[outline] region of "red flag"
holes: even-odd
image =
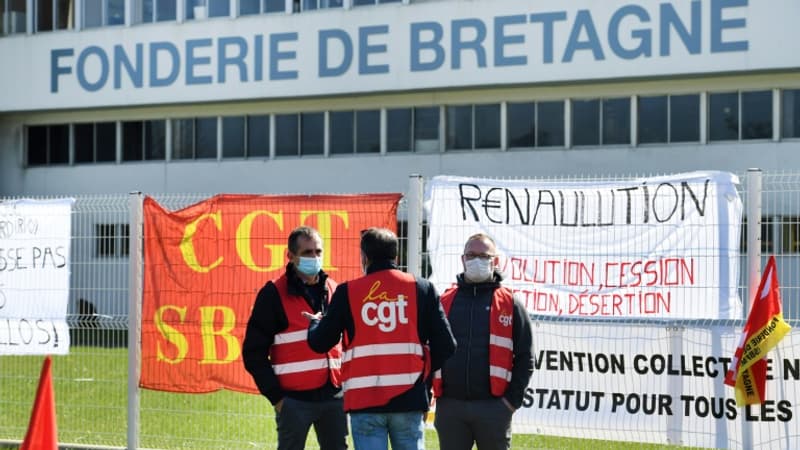
[[[736,401],[739,406],[761,403],[765,402],[765,393],[767,365],[766,354],[792,329],[783,319],[779,286],[775,265],[775,259],[772,255],[768,262],[748,318],[745,325],[740,342],[737,348],[731,365],[725,377],[725,384],[735,387]]]
[[[58,450],[58,443],[56,421],[55,399],[52,380],[51,357],[47,356],[44,361],[37,390],[35,401],[28,428],[25,438],[19,450]]]

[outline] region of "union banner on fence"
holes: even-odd
[[[560,181],[494,180],[446,176],[435,177],[427,186],[425,199],[430,231],[428,245],[433,272],[431,279],[440,291],[455,282],[455,275],[463,270],[460,258],[464,244],[471,234],[482,232],[494,237],[500,256],[500,268],[506,275],[505,285],[512,288],[531,313],[544,315],[624,318],[643,317],[671,319],[735,319],[741,317],[741,304],[737,291],[742,204],[735,187],[738,182],[736,175],[720,172],[694,172],[685,174],[618,181]]]
[[[252,195],[219,195],[176,212],[165,211],[152,197],[144,199],[144,290],[142,310],[142,366],[140,387],[177,392],[198,393],[226,389],[255,393],[259,392],[241,363],[241,346],[250,312],[258,290],[269,280],[276,278],[285,271],[287,238],[291,230],[300,225],[312,226],[320,232],[324,246],[323,269],[338,282],[345,281],[361,275],[359,242],[361,230],[374,226],[397,230],[396,215],[400,194],[371,194],[367,195],[260,196]]]

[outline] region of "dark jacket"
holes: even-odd
[[[242,358],[246,369],[252,376],[261,394],[267,397],[273,405],[285,397],[309,401],[324,400],[332,398],[340,393],[340,389],[333,386],[330,381],[320,388],[306,391],[285,391],[280,386],[268,356],[276,334],[288,329],[288,320],[276,287],[273,281],[269,281],[258,293],[248,322],[242,350]],[[318,281],[315,285],[306,285],[297,275],[292,263],[286,266],[287,285],[290,294],[302,296],[315,312],[325,312],[330,294],[325,286],[328,275],[321,271]]]
[[[453,354],[456,344],[435,289],[429,281],[416,277],[418,316],[417,320],[420,342],[430,348],[432,372],[440,368],[445,360]],[[311,348],[320,353],[324,353],[337,343],[343,331],[351,341],[354,336],[354,322],[349,304],[347,283],[338,284],[327,313],[321,321],[312,321],[309,328],[308,341]],[[411,389],[389,401],[386,405],[354,411],[354,413],[427,411],[430,403],[430,375],[427,380],[419,379]],[[398,269],[393,263],[372,263],[366,272],[371,273],[379,270]]]
[[[472,284],[465,281],[462,273],[457,278],[458,290],[449,311],[448,318],[458,345],[454,356],[447,360],[442,368],[443,392],[442,396],[465,400],[493,399],[490,388],[489,365],[489,321],[490,306],[494,290],[501,286],[502,275],[496,271],[494,281]],[[513,360],[512,377],[504,396],[516,409],[522,405],[524,392],[527,387],[533,372],[532,332],[530,318],[524,306],[516,298],[514,302],[512,335],[513,343]]]

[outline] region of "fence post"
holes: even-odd
[[[746,297],[743,302],[743,318],[745,323],[750,312],[754,294],[758,291],[761,275],[761,243],[762,189],[762,171],[757,168],[749,168],[747,174],[747,210],[746,214],[747,220],[747,259],[748,273]],[[742,428],[742,449],[753,449],[752,422],[743,419]],[[741,408],[740,417],[744,417],[745,408]]]
[[[744,302],[744,319],[746,320],[749,314],[752,303],[752,298],[759,286],[761,275],[761,238],[762,194],[762,171],[757,168],[752,168],[747,171],[748,177],[747,184],[748,188],[747,193],[747,211],[746,215],[748,224],[747,231],[747,257],[748,273],[747,296]]]
[[[407,228],[408,232],[407,239],[407,268],[408,272],[418,276],[422,276],[421,266],[422,268],[422,234],[423,212],[423,177],[418,174],[412,174],[409,178],[409,186],[407,198]]]
[[[128,349],[128,397],[127,448],[133,450],[139,448],[140,414],[140,393],[138,385],[141,365],[141,347],[140,343],[141,329],[141,313],[143,286],[143,197],[141,192],[131,192],[129,196],[129,268]]]

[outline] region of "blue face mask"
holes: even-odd
[[[302,273],[309,276],[317,275],[320,271],[322,267],[322,257],[303,257],[301,256],[297,265],[297,269]]]

